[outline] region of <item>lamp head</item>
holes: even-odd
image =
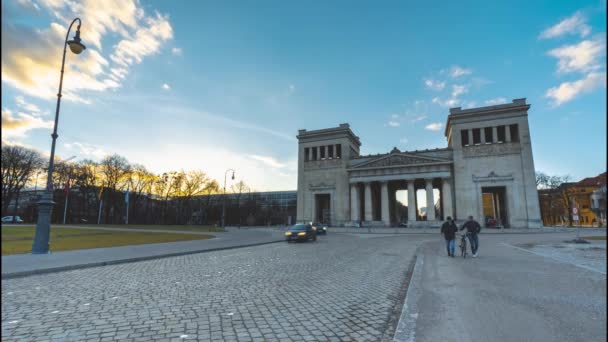
[[[81,43],[79,26],[78,28],[73,39],[73,40],[68,41],[67,43],[69,46],[71,51],[76,54],[80,54],[82,51],[86,49],[86,47]]]
[[[233,170],[231,179],[234,180],[235,178],[235,174]]]

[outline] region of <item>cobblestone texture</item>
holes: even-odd
[[[199,340],[222,341],[378,341],[386,331],[390,315],[399,298],[399,290],[414,254],[418,238],[389,236],[369,238],[341,234],[322,237],[315,243],[279,244],[176,257],[5,280],[2,280],[2,341],[176,341]]]

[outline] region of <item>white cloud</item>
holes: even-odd
[[[507,103],[509,101],[505,98],[503,97],[497,97],[499,98],[490,99],[485,101],[485,104],[488,105],[495,105]]]
[[[181,48],[173,47],[171,50],[172,54],[177,56],[181,56],[182,54],[182,50]]]
[[[399,117],[399,115],[397,114],[392,114],[391,117],[393,119],[398,119]]]
[[[432,102],[437,104],[443,107],[446,107],[451,108],[457,106],[459,103],[460,105],[461,100],[457,98],[451,98],[444,100],[438,97],[436,97],[432,99]]]
[[[424,83],[427,88],[437,91],[443,90],[445,87],[447,82],[430,79],[426,79]]]
[[[26,111],[33,115],[37,116],[41,114],[39,107],[26,101],[24,97],[22,96],[17,96],[15,100],[18,107],[25,111]]]
[[[39,117],[19,111],[15,116],[10,109],[3,108],[1,112],[1,125],[3,138],[4,137],[11,139],[14,138],[25,138],[28,131],[41,128],[50,129],[53,127],[53,121],[47,121]]]
[[[549,55],[558,59],[558,72],[563,73],[576,72],[574,71],[585,72],[594,71],[602,67],[601,58],[606,54],[606,43],[605,38],[598,36],[597,38],[590,40],[584,40],[577,44],[573,45],[567,45],[548,51]]]
[[[459,66],[452,66],[450,69],[446,70],[442,70],[441,73],[443,74],[447,73],[450,77],[455,78],[472,74],[472,70],[471,69],[467,69]]]
[[[64,78],[63,99],[88,103],[92,102],[83,95],[89,91],[99,92],[121,87],[121,81],[128,73],[128,66],[141,62],[144,57],[156,53],[164,42],[172,38],[172,29],[167,17],[157,13],[152,16],[146,16],[142,7],[138,0],[114,0],[100,1],[94,0],[68,1],[42,0],[38,3],[52,16],[50,25],[45,29],[37,29],[9,20],[2,20],[2,81],[29,95],[47,99],[55,98],[57,92],[58,72],[61,66],[62,44],[58,43],[64,40],[68,27],[59,23],[68,23],[76,16],[83,18],[81,38],[87,49],[78,56],[67,52]],[[102,46],[103,38],[111,33],[118,36],[120,42],[110,48],[108,52],[103,52]],[[75,26],[70,35],[74,34]]]
[[[442,129],[443,125],[442,123],[438,122],[436,123],[432,123],[426,126],[425,129],[433,131],[438,131]]]
[[[560,37],[560,36],[568,34],[577,34],[581,36],[581,37],[585,37],[591,33],[591,29],[586,23],[586,19],[582,13],[578,11],[571,16],[561,21],[557,24],[545,30],[540,34],[539,38],[544,39]]]
[[[406,144],[408,143],[408,139],[404,137],[399,140],[401,144],[405,145]]]
[[[266,165],[272,168],[283,168],[287,165],[281,163],[279,161],[272,157],[255,155],[250,155],[249,157],[256,160],[261,162]]]
[[[76,142],[71,143],[64,143],[64,147],[65,147],[69,150],[76,150],[85,157],[97,159],[97,160],[102,159],[106,156],[110,154],[109,152],[104,149],[100,146],[86,143]]]
[[[553,105],[558,106],[572,100],[580,94],[590,92],[597,88],[606,86],[606,71],[602,72],[589,73],[585,78],[572,82],[562,82],[559,86],[548,89],[545,95],[548,98],[552,99]]]
[[[170,90],[172,88],[166,83],[165,82],[162,86],[162,89],[166,90]]]
[[[391,121],[388,122],[388,125],[392,127],[396,127],[400,126],[400,123],[396,121],[391,120]]]
[[[452,98],[456,98],[462,94],[467,93],[468,91],[468,86],[459,84],[456,84],[452,86],[452,92],[451,94]]]
[[[413,122],[418,122],[423,120],[428,117],[426,116],[428,115],[420,115],[411,120]]]

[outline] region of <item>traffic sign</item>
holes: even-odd
[[[577,207],[573,207],[572,210],[573,215],[577,215],[578,213],[578,209]]]
[[[579,219],[578,215],[573,215],[573,221],[578,221]]]

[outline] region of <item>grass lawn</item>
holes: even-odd
[[[195,225],[137,225],[135,224],[131,225],[109,224],[103,224],[99,225],[95,224],[75,224],[71,225],[70,224],[66,225],[55,225],[65,227],[76,226],[93,227],[116,228],[141,229],[156,230],[178,230],[185,231],[208,232],[224,232],[219,228],[213,226]]]
[[[51,229],[51,233],[50,242],[52,251],[59,251],[132,245],[181,241],[207,239],[211,238],[211,235],[196,234],[184,234],[137,232],[113,231],[71,228]],[[23,226],[11,227],[3,226],[1,230],[2,242],[1,241],[2,255],[28,253],[31,251],[35,228],[32,226]]]
[[[586,237],[581,237],[582,239],[587,240],[606,240],[606,236],[590,236]]]

